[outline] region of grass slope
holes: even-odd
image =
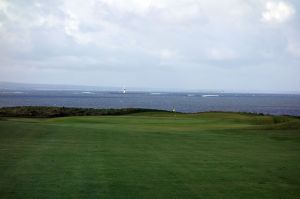
[[[0,198],[126,198],[131,199],[152,198],[162,199],[173,198],[300,198],[300,122],[299,118],[285,117],[261,116],[248,114],[226,113],[213,113],[189,114],[150,112],[119,116],[101,116],[69,117],[45,119],[21,118],[0,118]]]

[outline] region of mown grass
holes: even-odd
[[[299,118],[276,116],[261,116],[249,114],[229,113],[212,113],[190,114],[149,112],[118,116],[101,116],[67,117],[38,119],[28,118],[1,118],[0,123],[0,198],[151,198],[272,198],[300,198],[300,122]]]

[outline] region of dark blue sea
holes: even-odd
[[[300,95],[292,94],[249,94],[227,93],[189,93],[167,92],[128,92],[124,94],[122,92],[92,91],[48,91],[37,90],[23,91],[12,91],[4,90],[0,92],[0,107],[21,106],[58,106],[73,107],[96,108],[146,108],[168,110],[174,110],[181,112],[187,112],[222,111],[245,112],[260,113],[276,115],[289,115],[300,116]]]

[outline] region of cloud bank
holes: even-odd
[[[214,0],[174,0],[55,0],[51,1],[31,0],[26,1],[16,0],[0,0],[0,80],[21,82],[82,84],[104,86],[121,86],[125,85],[139,87],[191,89],[211,89],[288,91],[299,90],[300,81],[298,77],[300,73],[300,20],[299,13],[300,3],[296,0],[251,0],[247,1],[239,0],[228,0],[224,1]]]

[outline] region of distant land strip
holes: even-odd
[[[151,112],[169,112],[169,111],[153,109],[133,108],[111,109],[84,108],[61,107],[56,107],[36,106],[19,106],[15,107],[4,107],[0,108],[0,117],[19,117],[42,118],[62,117],[71,116],[90,116],[113,115],[123,115],[136,113]]]
[[[111,109],[83,108],[61,107],[32,106],[31,106],[19,106],[15,107],[4,107],[0,108],[0,120],[5,120],[10,117],[29,118],[53,118],[73,116],[113,116],[134,114],[138,114],[142,116],[163,116],[175,118],[187,117],[194,118],[204,117],[205,118],[218,118],[224,120],[230,120],[237,121],[244,120],[246,117],[250,123],[257,124],[269,124],[264,127],[266,129],[300,129],[299,116],[276,116],[259,113],[235,112],[221,112],[213,111],[209,112],[189,113],[185,113],[162,110],[153,109],[133,108]]]

